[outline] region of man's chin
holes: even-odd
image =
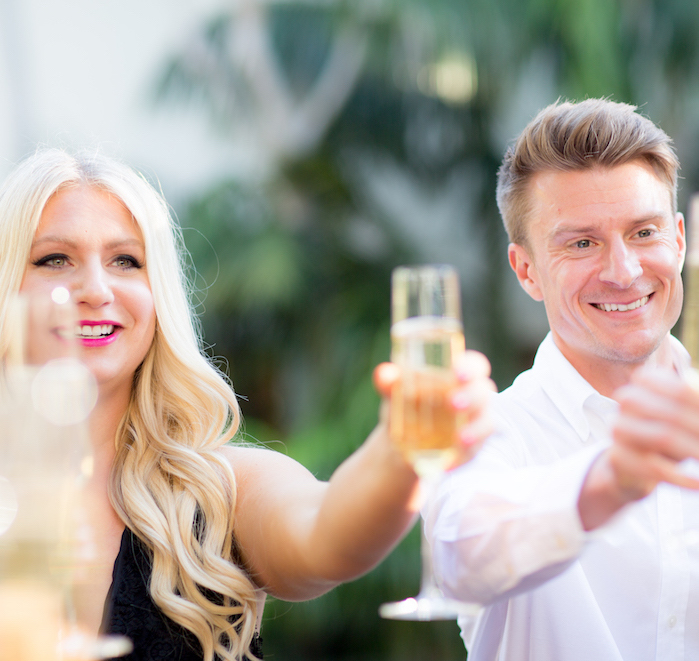
[[[669,337],[669,332],[664,337],[634,337],[633,335],[623,338],[620,342],[607,344],[598,346],[598,355],[603,358],[611,362],[620,363],[631,365],[642,365],[652,358],[661,348],[665,339]]]

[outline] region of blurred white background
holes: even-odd
[[[240,168],[230,144],[223,145],[195,110],[180,107],[156,106],[153,100],[156,83],[166,59],[206,17],[228,3],[224,0],[0,0],[0,179],[14,164],[39,144],[73,147],[98,147],[159,179],[169,200],[185,197],[205,183]]]

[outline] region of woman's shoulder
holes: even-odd
[[[298,462],[281,451],[257,445],[229,443],[221,447],[220,451],[230,464],[236,477],[236,481],[239,486],[251,483],[275,490],[283,489],[298,479],[315,479],[309,471]]]
[[[281,451],[258,444],[252,444],[231,442],[221,446],[220,450],[221,454],[230,462],[233,467],[243,467],[247,466],[254,468],[259,465],[265,466],[271,463],[287,463],[289,462],[298,463],[290,457]]]

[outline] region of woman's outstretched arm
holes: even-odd
[[[388,435],[387,415],[391,386],[399,376],[395,365],[382,364],[375,370],[374,381],[382,399],[380,422],[361,447],[339,466],[328,482],[319,481],[300,464],[280,453],[262,449],[225,447],[238,480],[238,499],[236,509],[236,540],[245,563],[257,584],[271,594],[286,600],[302,600],[318,596],[338,584],[358,577],[378,564],[400,540],[414,523],[420,504],[418,477],[394,446]],[[461,384],[453,399],[455,408],[467,409],[469,422],[462,428],[461,461],[469,460],[491,430],[487,401],[495,387],[489,377],[491,366],[482,354],[468,351],[456,369]]]

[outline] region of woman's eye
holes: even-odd
[[[122,255],[117,257],[114,261],[115,265],[123,269],[137,268],[141,268],[141,265],[139,261],[133,257],[128,255]]]
[[[53,268],[59,268],[65,266],[67,262],[67,259],[65,255],[52,254],[39,259],[34,262],[34,266],[47,266]]]

